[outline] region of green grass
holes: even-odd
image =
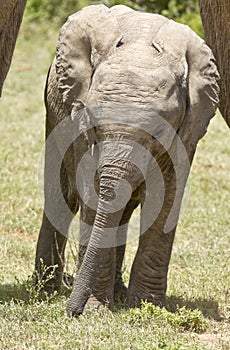
[[[107,349],[132,349],[145,350],[161,349],[172,350],[203,349],[226,350],[230,348],[229,327],[230,314],[229,297],[230,293],[229,266],[230,229],[229,220],[230,205],[229,196],[229,176],[230,172],[229,155],[229,131],[220,116],[212,120],[207,134],[199,145],[192,169],[190,180],[190,197],[177,231],[170,267],[167,296],[169,311],[159,309],[144,303],[142,309],[125,310],[121,305],[117,305],[113,313],[104,308],[98,311],[88,311],[78,319],[70,319],[65,312],[67,290],[61,296],[39,299],[34,288],[32,278],[36,241],[41,220],[42,206],[37,184],[38,163],[44,140],[44,118],[43,95],[46,73],[51,62],[57,35],[52,28],[41,30],[24,25],[20,34],[11,70],[6,82],[2,99],[0,103],[0,166],[1,170],[0,175],[0,272],[0,349]],[[136,249],[136,241],[128,245],[125,261],[125,280],[127,281],[130,268]],[[74,258],[68,247],[67,258],[67,268],[72,274]],[[131,221],[130,229],[134,232],[138,229],[138,210]],[[72,241],[71,246],[76,255],[76,246]]]

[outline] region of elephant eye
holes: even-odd
[[[155,42],[152,42],[152,43],[153,48],[158,52],[156,53],[161,54],[163,51],[159,44]]]
[[[124,38],[121,38],[116,45],[116,47],[119,47],[123,45],[123,41],[121,40]]]

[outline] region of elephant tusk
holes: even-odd
[[[93,143],[91,147],[91,155],[93,158],[94,154],[94,148],[95,144]]]

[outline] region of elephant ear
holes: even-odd
[[[85,8],[69,17],[68,21],[64,25],[61,30],[58,41],[56,59],[56,69],[59,91],[60,91],[64,102],[70,110],[79,104],[84,106],[86,102],[87,94],[90,86],[93,70],[108,53],[118,43],[122,36],[117,22],[115,18],[107,7],[103,5],[93,5]]]
[[[188,69],[187,76],[187,86],[188,90],[187,101],[187,107],[184,120],[178,132],[184,144],[189,155],[193,154],[196,148],[197,143],[203,136],[206,132],[210,119],[215,115],[216,109],[219,102],[219,85],[218,87],[219,76],[214,57],[211,50],[201,38],[197,36],[194,32],[187,27],[188,33],[188,41],[186,54],[187,68]]]

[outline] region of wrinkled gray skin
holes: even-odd
[[[26,0],[1,0],[0,5],[0,97],[1,97],[3,85],[8,72],[10,66],[15,45],[18,33],[26,4]]]
[[[228,25],[230,22],[230,1],[222,0],[198,0],[202,21],[204,28],[205,35],[205,39],[210,48],[211,48],[216,59],[218,69],[221,77],[220,84],[220,99],[219,108],[223,117],[226,121],[227,124],[230,128],[230,39],[230,26]]]
[[[167,275],[173,240],[180,208],[180,204],[189,170],[186,161],[192,162],[197,143],[204,134],[210,119],[214,116],[218,99],[218,74],[212,53],[203,41],[186,26],[174,22],[158,15],[136,12],[124,6],[116,6],[109,9],[103,5],[88,7],[71,16],[60,32],[56,55],[48,75],[45,95],[47,112],[46,121],[46,135],[52,147],[46,146],[45,185],[45,209],[37,247],[36,260],[36,270],[41,274],[41,258],[46,266],[58,264],[54,279],[46,287],[60,289],[64,263],[64,252],[69,224],[80,206],[81,227],[80,232],[79,267],[67,308],[72,315],[81,314],[88,300],[94,300],[108,304],[112,308],[115,295],[126,297],[128,306],[140,306],[141,300],[146,300],[157,305],[164,305],[167,285]],[[133,142],[142,145],[156,158],[163,175],[165,189],[164,200],[158,216],[139,238],[139,246],[132,267],[128,289],[123,284],[121,271],[125,248],[126,226],[120,226],[128,223],[133,211],[139,204],[144,207],[146,192],[145,179],[150,177],[154,191],[148,194],[156,203],[160,195],[153,167],[147,165],[148,159],[142,159],[147,171],[143,174],[130,162]],[[78,162],[91,145],[100,142],[100,148],[91,157],[91,163],[95,162],[98,168],[94,185],[98,194],[97,210],[90,208],[90,189],[84,186],[84,175],[81,184],[85,198],[79,197],[75,177]],[[115,196],[123,195],[122,179],[129,182],[131,190],[123,208],[111,214],[108,209]],[[177,154],[176,137],[172,137],[164,122],[155,124],[156,114],[166,121],[181,139],[186,150],[187,159]],[[61,173],[61,182],[63,195],[71,211],[61,204],[58,192],[59,174],[51,171],[65,152]],[[124,241],[118,247],[111,241],[111,247],[102,244],[108,239],[107,228],[117,228]],[[80,130],[85,131],[64,153],[66,139]],[[176,154],[177,164],[180,170],[179,195],[176,194],[178,184],[171,154]],[[52,132],[58,124],[62,130],[54,136]],[[84,223],[92,226],[91,232],[85,233]],[[141,226],[145,227],[145,215],[141,215]],[[162,147],[161,142],[164,138],[168,143],[166,147]],[[175,196],[178,202],[174,206]],[[88,233],[88,240],[83,240]],[[92,130],[87,131],[91,124]]]

